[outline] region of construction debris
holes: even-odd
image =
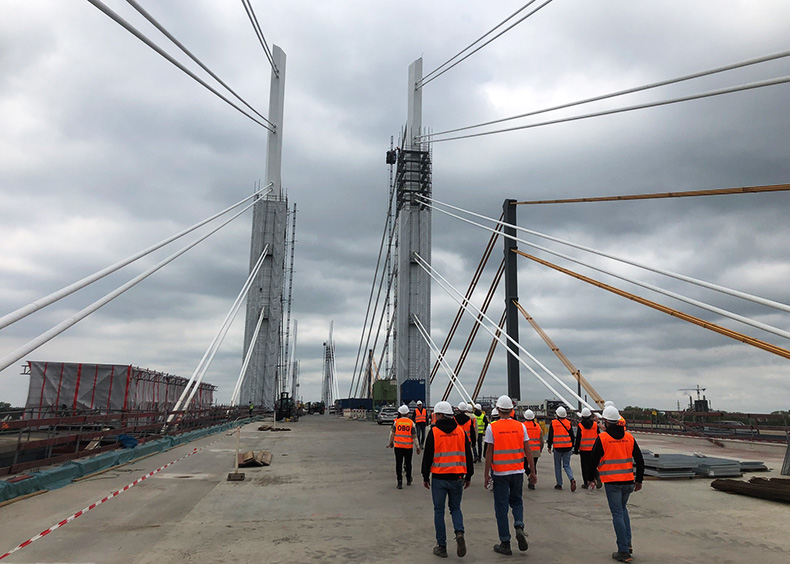
[[[790,479],[782,478],[767,478],[754,477],[747,482],[729,479],[720,479],[714,480],[710,486],[720,491],[740,494],[779,502],[790,503]]]
[[[273,454],[269,451],[259,451],[257,452],[250,451],[238,454],[238,462],[239,466],[249,467],[254,466],[270,466],[273,459]]]

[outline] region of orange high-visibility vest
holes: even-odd
[[[524,470],[524,442],[525,426],[515,419],[503,419],[490,423],[494,441],[493,445],[492,468],[493,472],[505,472],[517,470]]]
[[[431,468],[431,472],[435,474],[465,474],[467,470],[466,465],[466,453],[465,448],[466,438],[463,430],[457,425],[452,432],[448,433],[443,432],[437,427],[432,427],[430,432],[433,433],[434,441],[434,453]]]
[[[435,425],[437,419],[436,414],[437,413],[433,412],[431,414],[431,425]]]
[[[469,440],[470,440],[471,443],[472,437],[472,422],[470,418],[466,423],[462,424],[458,423],[459,427],[461,427]]]
[[[581,423],[577,426],[581,435],[580,442],[580,446],[579,450],[582,451],[587,452],[592,450],[596,439],[598,436],[598,429],[596,425],[594,425],[589,429],[585,428]]]
[[[618,421],[618,425],[623,427],[624,429],[626,426],[626,422],[625,420],[621,415]]]
[[[412,420],[404,417],[396,419],[394,423],[395,427],[395,434],[393,442],[395,448],[413,449],[413,444],[412,429],[414,424]]]
[[[566,427],[559,419],[552,420],[553,438],[553,447],[562,449],[567,448],[572,448],[572,442],[570,434],[570,426]]]
[[[424,407],[423,409],[416,408],[415,411],[415,423],[426,423],[427,421],[427,411]]]
[[[529,439],[529,445],[534,457],[535,456],[539,456],[541,448],[542,429],[534,420],[522,422],[526,429]]]
[[[599,436],[604,452],[598,467],[600,478],[603,483],[634,481],[635,478],[633,464],[633,459],[634,437],[626,431],[622,439],[614,439],[606,432],[602,432]]]

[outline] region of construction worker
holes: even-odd
[[[494,506],[500,543],[493,547],[494,551],[501,554],[512,555],[510,544],[511,535],[509,527],[508,506],[513,511],[514,525],[519,550],[524,551],[528,550],[528,542],[524,531],[522,491],[526,459],[529,469],[529,483],[534,483],[537,479],[527,431],[523,424],[513,418],[514,410],[513,403],[510,397],[504,395],[499,397],[496,403],[500,418],[490,424],[485,433],[484,440],[488,447],[485,465],[485,487],[488,488],[489,481],[493,483]]]
[[[253,415],[254,410],[254,406],[253,402],[250,402],[249,405],[249,416],[252,417]]]
[[[475,408],[474,413],[476,421],[477,433],[477,450],[475,454],[475,462],[481,462],[483,454],[484,434],[486,429],[490,422],[486,413],[482,409],[482,405],[478,403],[474,406]]]
[[[427,423],[427,411],[423,406],[423,402],[418,399],[414,414],[414,420],[417,431],[417,438],[419,447],[422,448],[425,440],[425,434]]]
[[[602,481],[604,485],[616,535],[617,551],[611,555],[613,559],[623,562],[630,562],[633,556],[631,528],[627,505],[630,494],[641,490],[644,473],[644,462],[641,451],[633,436],[619,424],[620,414],[616,407],[610,406],[604,409],[603,418],[606,424],[606,430],[599,435],[594,444],[591,456],[591,464],[598,469]]]
[[[457,407],[458,411],[455,416],[455,419],[459,426],[463,429],[469,440],[473,450],[473,458],[476,458],[477,429],[476,422],[473,422],[469,412],[469,405],[465,402],[460,402]]]
[[[573,453],[580,455],[580,462],[583,478],[582,489],[596,488],[596,471],[595,467],[590,465],[591,452],[594,444],[599,434],[598,426],[592,418],[592,412],[586,407],[581,410],[581,420],[578,425],[577,432],[574,442]]]
[[[445,499],[449,509],[453,525],[458,556],[463,557],[466,553],[463,519],[461,504],[463,490],[469,487],[474,471],[474,463],[470,444],[466,435],[458,425],[453,416],[453,408],[449,402],[441,401],[434,406],[437,421],[427,434],[421,469],[425,488],[431,490],[434,509],[434,522],[437,544],[433,550],[433,554],[447,558],[447,539],[445,521]]]
[[[530,448],[534,462],[535,474],[537,474],[537,464],[544,445],[542,429],[539,424],[535,421],[535,414],[532,410],[528,409],[524,413],[525,420],[523,423],[528,435]],[[528,485],[528,489],[535,490],[536,488],[535,484],[531,482]],[[525,458],[525,470],[528,470],[528,464]]]
[[[409,410],[407,405],[402,405],[397,409],[400,417],[395,420],[391,428],[387,448],[394,448],[396,464],[397,489],[402,489],[402,473],[405,462],[405,470],[408,486],[412,485],[412,459],[414,443],[416,436],[416,426],[412,420],[408,418]],[[418,443],[417,448],[417,453],[420,454],[420,447]]]
[[[469,436],[474,458],[480,458],[480,454],[477,447],[478,443],[478,430],[477,421],[474,412],[474,406],[471,402],[466,405],[466,416],[470,419],[469,430]]]
[[[550,454],[554,450],[554,465],[556,482],[555,490],[562,490],[563,479],[562,472],[564,470],[570,481],[570,486],[571,492],[575,492],[577,486],[573,474],[570,464],[573,446],[574,435],[571,422],[567,420],[567,411],[562,405],[556,409],[556,417],[552,421],[547,440],[547,449]]]

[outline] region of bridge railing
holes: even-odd
[[[262,414],[261,410],[250,411],[247,407],[214,406],[204,409],[176,413],[176,423],[169,425],[163,432],[165,420],[173,413],[162,411],[114,411],[107,413],[90,412],[78,413],[70,410],[36,419],[24,419],[24,412],[4,412],[0,425],[0,476],[19,473],[35,468],[56,464],[124,447],[121,440],[123,436],[132,437],[140,444],[169,435],[177,435],[194,430],[214,426],[230,421]]]

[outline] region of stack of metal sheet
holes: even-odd
[[[645,465],[645,475],[660,478],[693,478],[695,475],[695,469],[697,465],[697,461],[695,457],[681,454],[663,454],[661,455],[652,453],[644,457]]]
[[[765,463],[761,461],[741,461],[740,465],[741,467],[741,471],[745,472],[768,471],[769,470]]]
[[[698,460],[698,464],[695,470],[696,474],[713,478],[742,476],[741,464],[738,460],[701,456],[697,456]]]

